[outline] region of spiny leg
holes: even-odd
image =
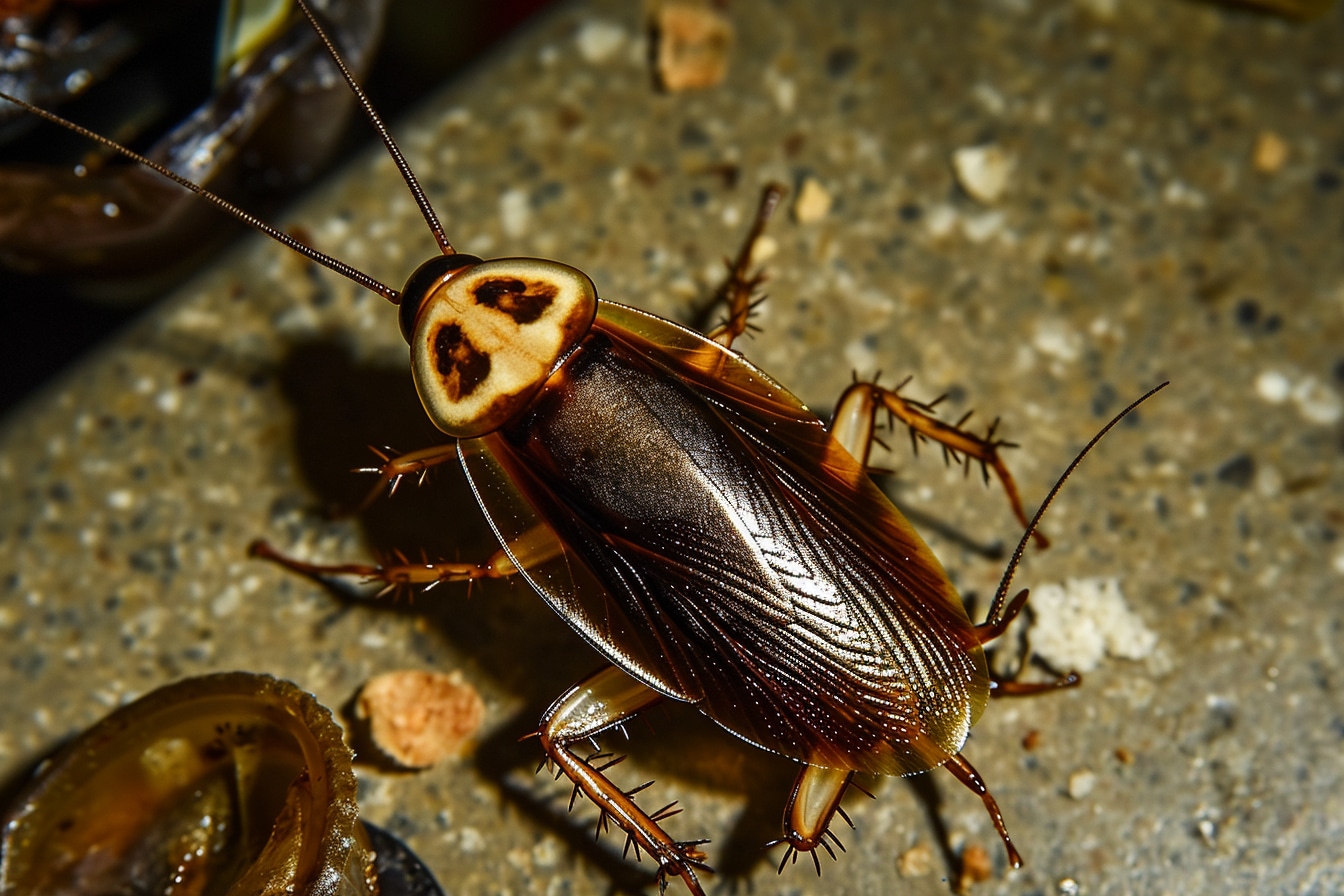
[[[1011,839],[996,801],[977,772],[959,752],[945,763],[945,767],[967,787],[979,795],[991,819],[1005,846],[1010,864],[1014,869],[1022,867],[1022,859]]]
[[[968,472],[973,462],[979,463],[987,483],[991,468],[1004,488],[1015,516],[1025,529],[1028,522],[1014,478],[999,454],[999,448],[1012,447],[1011,443],[994,436],[998,421],[993,422],[984,436],[978,436],[963,428],[969,413],[955,424],[945,423],[934,416],[933,411],[939,400],[923,403],[904,398],[897,389],[888,389],[874,383],[858,382],[846,389],[837,404],[830,426],[832,432],[859,462],[867,465],[875,435],[875,418],[879,409],[885,409],[890,416],[900,420],[909,430],[913,447],[917,449],[920,439],[932,439],[942,445],[945,461],[961,463]],[[1048,547],[1048,539],[1037,529],[1033,535],[1039,547]]]
[[[1029,683],[995,679],[991,681],[991,697],[1013,696],[1030,696],[1080,685],[1082,680],[1079,674],[1072,671],[1063,676],[1047,682]],[[976,634],[982,645],[1002,636],[1024,607],[1029,596],[1029,589],[1022,589],[1014,597],[997,620],[989,620],[975,627]]]
[[[613,665],[585,679],[556,700],[544,715],[537,735],[547,756],[575,785],[575,796],[581,792],[599,807],[599,832],[611,821],[627,834],[627,850],[633,845],[637,858],[643,851],[657,860],[660,889],[665,888],[668,876],[680,876],[694,896],[704,896],[695,869],[710,871],[698,846],[706,841],[674,841],[658,823],[676,812],[672,804],[647,814],[633,798],[649,784],[624,792],[602,773],[618,760],[602,753],[583,759],[570,748],[573,744],[590,740],[600,733],[617,726],[664,698]]]
[[[749,319],[753,310],[760,300],[756,296],[757,290],[765,278],[762,273],[750,274],[753,249],[786,192],[783,186],[773,183],[765,186],[753,225],[735,259],[727,264],[729,277],[716,297],[716,303],[721,300],[727,307],[726,319],[707,334],[709,338],[729,348],[735,339],[750,329]]]
[[[280,553],[264,540],[258,540],[250,544],[248,550],[249,556],[269,560],[299,574],[318,579],[340,576],[358,577],[366,581],[383,581],[384,587],[377,593],[378,597],[406,588],[418,588],[424,592],[442,583],[466,581],[487,578],[504,578],[517,572],[517,568],[503,551],[497,551],[484,563],[438,562],[411,563],[401,554],[396,555],[398,562],[372,564],[358,563],[318,564],[302,561]]]
[[[801,852],[810,852],[817,874],[822,874],[817,848],[823,848],[833,860],[837,858],[831,843],[844,852],[844,845],[829,828],[837,813],[853,828],[852,823],[841,807],[841,802],[847,790],[853,782],[854,772],[850,770],[828,768],[809,764],[804,766],[795,780],[784,814],[784,836],[765,845],[767,849],[783,842],[789,845],[777,868],[781,874],[784,867]]]
[[[540,525],[524,533],[509,543],[508,550],[498,549],[483,563],[441,562],[408,563],[399,553],[397,563],[387,564],[348,563],[334,564],[318,564],[302,561],[280,553],[263,540],[254,541],[249,547],[249,555],[269,560],[300,574],[318,579],[336,576],[356,576],[368,581],[383,581],[385,586],[377,596],[400,589],[418,587],[423,593],[441,583],[505,578],[518,572],[515,560],[525,568],[553,558],[563,549],[548,526]]]
[[[364,511],[386,490],[388,495],[395,493],[403,478],[414,475],[421,483],[431,468],[458,458],[456,441],[397,455],[391,448],[370,448],[381,462],[378,466],[356,468],[353,472],[378,474],[378,480],[371,488],[364,498],[354,509],[355,514]]]

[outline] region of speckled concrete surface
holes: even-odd
[[[397,128],[458,246],[481,255],[544,254],[583,266],[605,296],[688,321],[742,233],[763,182],[814,177],[835,199],[822,221],[777,223],[768,302],[744,351],[824,412],[855,371],[914,377],[911,395],[950,393],[946,414],[1000,415],[1027,502],[1037,501],[1080,445],[1124,401],[1165,377],[1174,385],[1091,456],[1046,521],[1056,546],[1028,558],[1018,581],[1033,586],[1090,576],[1117,580],[1125,611],[1156,637],[1131,659],[1106,655],[1077,691],[991,705],[965,749],[997,796],[1028,865],[1011,873],[979,801],[944,773],[869,783],[878,799],[854,801],[847,853],[818,882],[809,866],[776,871],[759,844],[775,835],[792,765],[739,744],[688,710],[656,710],[634,733],[623,781],[657,777],[656,795],[687,807],[669,826],[678,837],[712,837],[715,892],[947,894],[965,845],[987,847],[994,869],[972,893],[1171,893],[1329,893],[1344,890],[1344,701],[1340,700],[1344,503],[1344,12],[1309,26],[1185,2],[733,3],[737,37],[727,83],[707,92],[666,96],[652,89],[638,5],[604,0],[559,8]],[[361,606],[243,555],[257,535],[307,558],[355,559],[393,548],[472,557],[490,549],[471,500],[450,471],[347,522],[327,522],[319,509],[358,498],[367,443],[414,449],[435,440],[413,396],[392,311],[349,285],[255,239],[3,422],[0,449],[0,634],[5,644],[0,710],[0,779],[12,783],[43,753],[121,702],[181,676],[236,667],[287,676],[339,708],[371,674],[400,667],[459,669],[487,698],[487,726],[472,756],[419,775],[362,768],[365,815],[403,835],[454,893],[601,894],[647,887],[651,869],[621,862],[615,836],[592,843],[591,809],[564,816],[565,787],[534,776],[536,743],[515,743],[557,693],[598,662],[524,587],[444,589],[409,606]],[[1002,496],[910,452],[895,438],[888,484],[982,613],[1016,529]],[[433,248],[387,162],[373,150],[291,214],[315,244],[396,285]],[[955,149],[992,142],[1015,160],[1002,197],[984,206],[957,187],[948,158]],[[897,860],[912,849],[930,851],[927,874],[899,879]],[[1253,159],[1263,132],[1284,142],[1287,157]]]

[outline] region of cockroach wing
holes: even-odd
[[[603,302],[592,331],[549,380],[521,418],[486,438],[459,443],[465,470],[495,532],[509,549],[527,581],[602,654],[633,676],[672,698],[691,702],[716,722],[749,742],[809,763],[886,774],[907,774],[932,768],[957,753],[988,698],[985,657],[959,598],[931,551],[854,460],[796,398],[739,356],[692,331],[628,308]]]

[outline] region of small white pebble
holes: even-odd
[[[985,82],[979,82],[972,89],[972,96],[986,111],[994,115],[1002,115],[1007,107],[1007,103],[1002,93],[993,86]]]
[[[925,224],[931,236],[935,238],[940,238],[949,234],[957,224],[958,216],[956,211],[948,204],[938,204],[929,208],[925,218]]]
[[[1059,319],[1047,319],[1038,322],[1033,333],[1032,345],[1040,353],[1061,361],[1070,362],[1077,360],[1082,351],[1083,341],[1079,334]]]
[[[220,593],[211,603],[211,612],[214,617],[222,619],[230,616],[239,608],[242,598],[238,588],[231,586]]]
[[[521,189],[511,189],[504,192],[499,198],[499,210],[501,227],[507,236],[515,238],[521,236],[526,232],[530,214],[530,205],[527,193]]]
[[[814,177],[809,177],[804,180],[792,208],[794,219],[800,223],[812,223],[825,217],[830,209],[833,201],[830,193]]]
[[[1164,201],[1171,205],[1182,206],[1190,208],[1201,208],[1205,206],[1206,199],[1202,192],[1179,180],[1172,180],[1164,187],[1163,196]]]
[[[752,265],[759,266],[775,256],[779,250],[778,240],[768,234],[762,234],[753,243],[750,256]]]
[[[963,147],[953,151],[952,164],[958,182],[967,193],[978,201],[986,204],[995,202],[1004,192],[1008,185],[1010,176],[1015,165],[1014,159],[999,146],[992,144],[979,146]]]
[[[1087,769],[1081,769],[1069,775],[1068,784],[1068,792],[1071,798],[1078,800],[1086,798],[1094,790],[1097,778],[1095,773]]]
[[[486,840],[476,828],[468,826],[460,830],[458,843],[461,850],[467,853],[474,853],[479,852],[486,847]]]
[[[1269,370],[1261,373],[1255,380],[1255,388],[1258,395],[1264,400],[1273,404],[1281,403],[1289,397],[1292,388],[1291,383],[1287,377],[1278,371]]]
[[[585,61],[591,63],[601,63],[614,55],[626,40],[626,31],[618,25],[599,20],[585,23],[580,28],[575,38],[580,54]]]
[[[991,211],[980,214],[964,217],[962,224],[962,232],[971,243],[983,243],[1001,231],[1005,220],[1005,214],[1000,211]]]
[[[179,410],[181,402],[181,396],[176,390],[166,390],[158,394],[155,402],[157,407],[162,413],[169,414],[174,414]]]
[[[1332,559],[1332,565],[1335,571],[1340,575],[1344,575],[1344,550],[1335,554]]]
[[[133,493],[127,490],[114,490],[106,495],[105,499],[108,506],[116,509],[123,510],[128,509],[134,504],[134,497]]]
[[[1310,422],[1322,425],[1334,425],[1344,414],[1344,401],[1337,392],[1314,377],[1306,376],[1293,387],[1291,396],[1301,415]]]

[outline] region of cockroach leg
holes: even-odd
[[[458,459],[457,447],[455,441],[398,455],[388,448],[381,449],[369,446],[382,462],[377,466],[357,468],[354,472],[378,474],[378,480],[365,497],[355,509],[356,514],[365,510],[386,491],[388,495],[394,494],[404,477],[413,476],[421,483],[431,468]]]
[[[248,555],[269,560],[295,572],[318,580],[335,576],[356,576],[368,581],[383,581],[385,586],[376,596],[381,597],[390,592],[416,588],[422,593],[442,583],[506,578],[517,573],[520,565],[525,568],[550,560],[559,555],[563,547],[549,527],[539,524],[509,542],[507,549],[496,550],[484,563],[432,562],[411,563],[398,551],[396,564],[345,563],[341,564],[315,564],[289,557],[276,550],[263,540],[255,540],[248,548]]]
[[[249,545],[248,555],[272,561],[299,574],[320,580],[328,577],[343,576],[359,577],[366,581],[383,581],[384,587],[377,596],[409,588],[417,588],[424,591],[446,582],[472,581],[478,579],[507,577],[518,572],[514,563],[504,551],[496,551],[485,563],[437,562],[410,563],[404,556],[398,555],[398,562],[385,564],[348,563],[338,564],[315,564],[299,560],[280,553],[263,540],[258,540]]]
[[[957,753],[948,760],[944,766],[968,788],[979,795],[1006,849],[1010,865],[1015,869],[1021,867],[1022,859],[1011,839],[996,801],[991,794],[980,775],[961,754]]]
[[[1082,678],[1077,672],[1070,672],[1063,676],[1047,682],[1029,683],[1006,680],[991,680],[991,697],[1016,696],[1029,696],[1076,686],[1081,684]],[[1029,589],[1021,589],[1008,604],[999,618],[976,626],[975,632],[982,645],[1001,636],[1020,613],[1029,598]]]
[[[756,293],[766,276],[762,273],[750,274],[753,249],[786,192],[786,187],[772,182],[764,188],[753,225],[734,260],[725,262],[728,268],[729,277],[716,296],[716,302],[721,301],[727,306],[726,319],[708,333],[709,338],[729,348],[735,339],[754,327],[748,322],[752,312],[762,299]]]
[[[837,812],[849,822],[839,806],[855,775],[855,771],[810,765],[805,765],[795,780],[784,814],[784,837],[767,844],[767,848],[787,842],[788,848],[779,865],[779,871],[800,852],[812,852],[815,868],[820,875],[820,863],[815,851],[820,846],[835,860],[836,856],[831,842],[844,852],[844,847],[837,836],[829,830]]]
[[[899,395],[899,388],[888,389],[873,382],[858,382],[847,388],[837,404],[831,423],[831,431],[859,462],[867,466],[872,444],[875,440],[875,419],[879,408],[908,426],[914,448],[924,439],[932,439],[942,446],[945,459],[963,465],[968,472],[973,463],[978,462],[987,482],[991,467],[1003,486],[1013,511],[1022,526],[1027,528],[1028,522],[1014,478],[998,452],[1000,448],[1013,447],[1013,443],[995,437],[996,419],[984,436],[978,436],[963,427],[969,414],[953,425],[940,420],[931,413],[938,400],[924,404]],[[1048,546],[1048,540],[1038,529],[1031,533],[1039,548]]]
[[[608,753],[581,759],[570,747],[620,725],[663,698],[660,694],[612,665],[583,680],[557,699],[543,716],[538,734],[547,756],[575,785],[575,794],[581,792],[600,809],[599,830],[610,820],[628,835],[627,849],[649,854],[659,863],[658,878],[662,888],[670,876],[680,876],[694,896],[704,896],[695,870],[710,870],[704,863],[706,856],[698,847],[706,841],[674,841],[658,823],[673,813],[671,804],[650,814],[637,805],[634,796],[648,784],[624,792],[601,772],[613,763]]]
[[[975,627],[975,632],[981,644],[985,644],[1001,636],[1019,614],[1025,605],[1029,596],[1029,589],[1023,589],[1017,593],[997,620],[989,620]]]

